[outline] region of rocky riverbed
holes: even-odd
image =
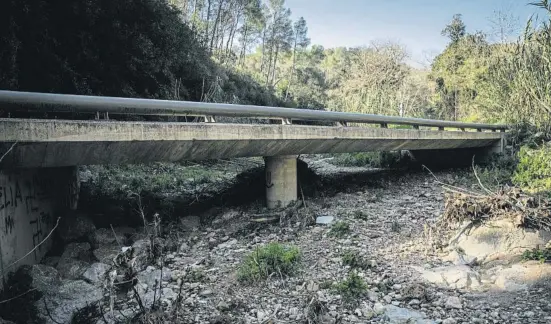
[[[523,251],[549,241],[548,233],[515,228],[503,223],[491,224],[490,229],[479,228],[456,236],[452,243],[437,246],[430,230],[444,209],[442,189],[432,174],[415,172],[390,175],[359,168],[337,168],[322,161],[306,160],[317,176],[318,191],[301,196],[301,205],[278,213],[276,223],[256,223],[257,215],[268,215],[258,200],[238,207],[218,208],[165,223],[154,217],[142,228],[119,227],[99,228],[85,215],[78,216],[78,237],[64,247],[60,255],[46,258],[42,264],[19,270],[20,278],[25,278],[26,287],[17,287],[18,291],[33,290],[26,302],[34,315],[33,320],[51,323],[368,323],[551,323],[551,291],[548,286],[551,266],[537,262],[522,262],[518,256]],[[237,270],[244,258],[258,247],[273,242],[298,246],[301,255],[298,270],[293,276],[274,276],[260,283],[250,284],[238,281]],[[347,278],[352,270],[367,284],[367,289],[352,300],[330,287]],[[439,180],[470,186],[475,183],[466,172],[435,172]],[[363,266],[354,269],[342,263],[344,252],[363,260]],[[500,252],[500,258],[489,257],[496,251]],[[453,238],[458,231],[443,234]],[[335,235],[335,226],[344,228]]]

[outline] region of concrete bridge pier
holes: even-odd
[[[297,156],[291,155],[293,156],[281,156],[265,157],[266,193],[266,201],[268,209],[273,209],[286,207],[297,200]]]
[[[3,283],[9,273],[16,270],[19,266],[38,263],[50,248],[53,236],[52,231],[56,225],[59,217],[64,215],[66,211],[76,209],[77,205],[80,187],[77,167],[61,167],[56,168],[0,170],[0,271]]]

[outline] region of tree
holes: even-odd
[[[310,44],[310,40],[307,36],[308,30],[305,19],[301,16],[298,21],[294,25],[293,47],[292,60],[292,65],[289,78],[289,82],[287,87],[285,96],[285,100],[287,100],[293,81],[294,74],[297,62],[297,58],[298,54],[306,48]]]
[[[460,14],[455,14],[450,24],[445,27],[441,32],[442,36],[446,36],[450,39],[452,44],[456,44],[465,34],[466,33],[466,29],[465,25],[462,20],[462,15]]]

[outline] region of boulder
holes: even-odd
[[[127,245],[132,236],[136,233],[135,229],[128,227],[116,227],[112,229],[110,228],[100,228],[96,230],[88,235],[88,240],[94,248],[98,248],[104,245]]]
[[[535,248],[538,246],[543,247],[551,238],[551,232],[540,230],[535,230],[518,227],[509,220],[493,220],[471,229],[463,230],[454,237],[450,242],[450,246],[454,249],[460,251],[465,260],[472,260],[476,259],[480,263],[500,259],[508,259],[520,256],[525,250]]]
[[[551,264],[543,264],[536,261],[532,261],[514,265],[509,268],[502,269],[496,273],[496,278],[495,285],[497,289],[511,292],[513,291],[526,290],[539,283],[548,282],[551,278]]]
[[[161,284],[162,281],[172,281],[172,274],[170,270],[166,269],[162,270],[156,269],[151,271],[142,271],[137,276],[138,282],[137,286],[137,291],[143,303],[146,308],[151,308],[155,301],[168,299],[172,300],[176,298],[176,294],[170,289]]]
[[[66,245],[63,253],[59,261],[60,263],[67,259],[77,259],[85,261],[91,260],[92,253],[91,252],[91,245],[88,243],[71,243]]]
[[[96,230],[95,226],[91,219],[87,216],[81,213],[71,212],[62,217],[58,227],[57,232],[62,241],[66,243],[73,242],[78,240],[85,237]]]
[[[464,265],[460,265],[456,266],[451,266],[429,269],[425,269],[421,267],[412,267],[419,272],[424,280],[441,286],[456,289],[475,289],[481,287],[480,275],[468,266]]]
[[[149,264],[151,260],[151,244],[149,240],[138,240],[132,244],[132,266],[135,271],[141,271],[145,269]]]
[[[103,295],[102,289],[96,287],[81,280],[64,280],[60,285],[52,286],[46,291],[43,291],[43,296],[35,303],[37,310],[38,316],[47,324],[71,323],[74,314],[89,305],[97,302],[102,299]]]
[[[426,319],[426,316],[422,313],[404,308],[402,308],[392,305],[386,305],[383,317],[388,323],[397,324],[434,324],[435,322],[429,319]]]
[[[23,266],[18,270],[24,272],[29,275],[32,280],[31,287],[38,291],[43,292],[47,291],[54,287],[58,286],[62,282],[61,276],[57,270],[53,267],[41,264],[29,266]]]
[[[100,285],[102,284],[105,277],[105,274],[109,271],[110,267],[110,266],[107,265],[102,263],[93,263],[82,275],[83,279],[92,284],[96,285]]]
[[[121,249],[117,244],[114,244],[110,245],[104,245],[99,247],[93,251],[93,254],[96,259],[101,263],[107,264],[108,265],[112,265],[114,260],[121,251]]]
[[[75,280],[80,278],[89,267],[89,263],[81,260],[66,258],[68,259],[62,259],[59,263],[56,268],[63,279],[68,279]]]

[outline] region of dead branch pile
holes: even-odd
[[[494,219],[509,219],[515,224],[526,228],[541,229],[551,231],[551,200],[543,197],[535,197],[527,194],[518,188],[505,187],[498,192],[487,191],[483,194],[454,190],[446,190],[445,194],[446,200],[444,213],[439,221],[439,225],[450,228],[451,224],[460,224],[466,221],[479,222],[483,222]]]

